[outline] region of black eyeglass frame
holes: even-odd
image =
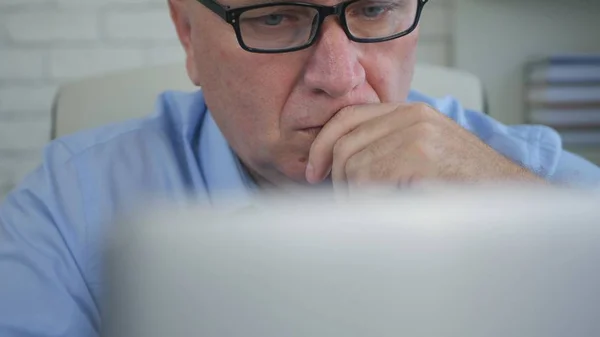
[[[399,38],[407,35],[413,32],[418,25],[424,5],[430,0],[418,0],[417,11],[414,22],[411,27],[404,31],[387,37],[379,38],[358,38],[352,35],[347,25],[345,14],[346,8],[352,4],[361,0],[351,0],[340,3],[334,6],[326,6],[300,2],[282,2],[266,3],[235,8],[231,8],[220,4],[215,0],[197,0],[197,1],[216,14],[233,27],[239,44],[246,51],[257,53],[283,53],[296,51],[308,48],[314,44],[321,29],[323,23],[326,18],[331,15],[337,15],[341,25],[347,37],[352,41],[362,43],[374,43],[383,42]],[[318,13],[319,20],[316,28],[308,43],[297,47],[278,49],[263,49],[248,47],[243,40],[238,18],[246,11],[266,7],[280,6],[282,5],[290,5],[308,7],[316,9]]]

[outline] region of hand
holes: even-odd
[[[474,135],[441,113],[424,104],[371,104],[367,105],[352,106],[342,109],[323,127],[311,146],[306,173],[306,178],[309,183],[318,183],[330,174],[335,188],[350,184],[358,186],[363,186],[374,183],[392,184],[396,186],[404,186],[425,180],[459,182],[474,182],[510,180],[541,182],[540,178],[498,153]]]

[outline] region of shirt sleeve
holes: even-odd
[[[549,176],[549,180],[559,184],[588,189],[600,189],[600,167],[577,155],[567,151],[563,150],[560,154],[558,158],[554,172]]]
[[[8,195],[0,209],[0,336],[7,337],[71,337],[97,336],[100,322],[98,307],[85,281],[86,227],[84,204],[78,183],[77,170],[69,162],[70,152],[59,143],[54,142],[45,152],[43,164],[23,181],[22,185]]]

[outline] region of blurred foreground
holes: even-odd
[[[320,192],[306,193],[288,198],[266,198],[238,212],[225,213],[194,207],[167,207],[122,224],[111,240],[109,264],[109,297],[103,336],[121,337],[188,336],[328,336],[416,336],[507,337],[600,336],[600,290],[600,195],[589,192],[550,189],[496,188],[432,188],[384,196],[375,193],[341,200]]]

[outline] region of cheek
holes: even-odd
[[[219,101],[219,106],[239,112],[246,123],[256,124],[257,123],[270,124],[277,121],[278,115],[294,85],[293,67],[287,62],[283,62],[277,57],[272,55],[251,53],[243,50],[235,40],[228,45],[223,44],[208,51],[206,57],[196,60],[205,83],[204,87],[205,92],[209,93],[213,102]],[[260,115],[264,118],[255,118]]]
[[[203,85],[204,96],[216,122],[234,150],[250,165],[272,161],[272,157],[277,155],[282,138],[280,121],[282,110],[298,78],[297,73],[302,68],[297,55],[274,55],[250,53],[240,48],[234,35],[232,39],[224,36],[220,43],[206,49],[206,41],[197,41],[195,48],[198,52],[195,59]]]
[[[412,79],[418,36],[418,34],[412,35],[411,35],[387,42],[379,44],[366,45],[363,53],[364,57],[363,63],[367,76],[367,80],[383,102],[402,102],[406,100]]]

